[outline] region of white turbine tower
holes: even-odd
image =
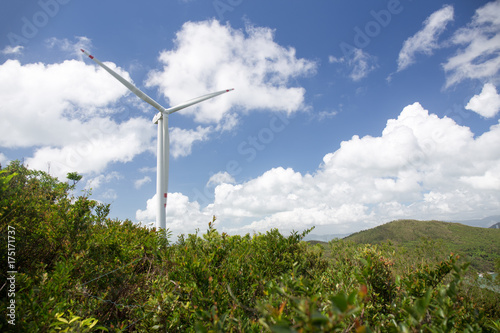
[[[172,113],[214,97],[228,92],[235,89],[228,89],[208,94],[195,98],[173,107],[166,109],[132,84],[87,52],[81,48],[82,52],[104,69],[140,98],[151,105],[160,112],[154,117],[153,122],[158,125],[157,154],[157,207],[156,226],[157,230],[166,229],[166,212],[168,183],[169,161],[169,143],[168,120],[168,116]]]

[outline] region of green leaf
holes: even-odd
[[[331,299],[333,306],[339,310],[342,313],[346,311],[348,307],[348,302],[345,294],[342,293],[332,297]]]

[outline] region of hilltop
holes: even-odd
[[[443,251],[461,254],[467,260],[471,262],[471,266],[479,271],[493,271],[496,260],[500,259],[500,229],[473,227],[457,223],[434,221],[402,220],[397,220],[371,229],[355,233],[345,238],[347,240],[362,244],[378,244],[384,242],[390,242],[414,250],[422,240],[427,240],[431,246],[435,246],[435,251]]]

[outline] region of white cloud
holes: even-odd
[[[261,109],[276,111],[296,112],[304,106],[304,88],[290,85],[292,79],[313,74],[317,65],[311,61],[296,58],[295,49],[281,46],[275,43],[272,29],[247,26],[245,32],[233,29],[228,25],[223,26],[217,20],[198,22],[187,22],[177,34],[174,50],[161,52],[159,59],[164,66],[163,70],[151,72],[146,83],[149,87],[157,86],[168,99],[172,106],[189,99],[210,92],[234,87],[235,91],[184,110],[181,113],[193,116],[197,122],[218,124],[231,114],[231,108],[246,111]]]
[[[136,180],[134,183],[134,187],[137,189],[139,189],[144,185],[151,182],[152,181],[151,177],[147,176],[146,176],[141,179]]]
[[[97,113],[103,111],[96,108],[106,108],[125,94],[126,90],[113,82],[113,78],[103,71],[74,60],[64,62],[60,64],[45,65],[41,63],[22,65],[17,60],[9,60],[0,66],[0,97],[2,101],[0,107],[3,117],[0,127],[0,145],[12,148],[46,145],[58,145],[69,142],[78,142],[85,131],[80,129],[85,125],[77,119],[89,120]],[[105,124],[93,123],[91,128],[98,128]],[[122,75],[129,76],[124,72],[117,69]]]
[[[431,55],[434,49],[439,47],[437,40],[444,30],[449,22],[453,20],[454,11],[453,6],[448,5],[430,15],[424,22],[424,27],[414,35],[405,41],[398,57],[398,71],[403,70],[415,62],[415,55],[418,53],[422,53],[427,55]]]
[[[490,2],[476,10],[475,14],[468,26],[457,31],[452,38],[451,43],[460,47],[456,54],[447,60],[443,67],[447,75],[446,82],[446,87],[449,87],[466,79],[486,79],[495,78],[500,68],[500,14],[500,0]]]
[[[156,166],[154,167],[143,167],[139,169],[139,172],[144,173],[156,172]]]
[[[473,111],[486,118],[491,118],[495,116],[500,110],[500,96],[497,92],[496,88],[492,83],[488,83],[484,85],[482,90],[480,94],[473,97],[471,99],[468,103],[465,108]]]
[[[153,142],[156,130],[149,119],[141,118],[132,118],[120,123],[110,119],[110,115],[122,111],[116,104],[128,91],[104,70],[80,61],[72,60],[47,65],[40,63],[23,65],[15,60],[8,60],[0,66],[0,111],[2,118],[0,125],[0,146],[11,148],[31,147],[35,149],[34,156],[27,158],[26,162],[32,168],[46,169],[48,162],[51,166],[51,171],[55,176],[64,178],[67,172],[93,173],[103,171],[110,162],[128,162],[142,152],[155,150]],[[110,63],[106,63],[126,78],[130,79],[128,73]]]
[[[329,63],[342,63],[346,60],[345,59],[344,57],[338,58],[331,55],[330,55],[328,59]]]
[[[77,36],[75,41],[71,41],[65,38],[63,39],[59,39],[54,37],[50,38],[45,41],[49,48],[57,48],[70,54],[76,56],[80,59],[84,59],[84,56],[80,49],[90,50],[92,46],[92,43],[90,39],[84,36]]]
[[[377,58],[373,56],[359,48],[352,48],[348,54],[345,57],[337,58],[333,56],[329,55],[329,63],[333,64],[337,63],[339,64],[343,64],[350,70],[349,76],[354,82],[359,81],[364,78],[368,76],[368,74],[377,68]]]
[[[221,184],[227,183],[228,184],[232,184],[236,183],[234,177],[229,174],[229,173],[225,171],[226,172],[221,172],[217,173],[210,177],[210,178],[206,185],[208,187],[215,186]]]
[[[486,171],[484,174],[475,176],[464,176],[460,177],[460,180],[468,184],[474,188],[480,190],[496,190],[500,189],[500,167],[496,166],[491,168],[492,169]]]
[[[376,68],[376,57],[372,56],[360,49],[355,49],[353,56],[348,62],[352,69],[352,73],[351,71],[350,78],[354,81],[358,81],[368,76],[368,74]]]
[[[118,197],[118,195],[114,189],[107,189],[104,193],[100,195],[104,200],[108,201],[112,201],[117,199]]]
[[[97,176],[90,179],[86,181],[85,189],[90,190],[90,189],[95,190],[101,187],[102,184],[106,184],[112,182],[113,180],[117,180],[122,178],[122,176],[117,172],[110,172],[110,173]]]
[[[19,45],[14,47],[10,46],[6,46],[3,50],[0,51],[1,54],[8,55],[17,55],[21,54],[24,47]]]
[[[170,154],[175,158],[183,156],[187,156],[191,154],[191,150],[194,142],[201,141],[206,141],[211,130],[210,126],[205,128],[204,127],[198,126],[195,130],[189,129],[191,130],[181,129],[176,127],[169,129],[170,134],[169,135],[171,143],[171,149]]]
[[[182,233],[194,233],[197,228],[206,228],[213,215],[210,214],[201,210],[199,203],[189,201],[188,197],[180,193],[169,193],[167,204],[167,215],[166,228],[177,234]],[[146,225],[155,221],[156,215],[156,193],[151,199],[147,200],[147,206],[145,210],[138,210],[136,213],[136,219]]]
[[[8,162],[8,159],[4,154],[0,152],[0,164],[2,168],[6,167],[6,163]]]
[[[320,111],[317,115],[318,120],[321,121],[325,119],[331,118],[335,117],[338,113],[338,111],[334,110],[323,110],[325,111]]]
[[[96,173],[104,171],[109,164],[115,162],[130,162],[137,155],[147,151],[154,151],[152,140],[155,135],[150,122],[141,118],[132,118],[129,120],[119,125],[109,120],[101,120],[106,124],[108,132],[100,131],[99,128],[90,128],[81,139],[71,143],[65,144],[61,147],[57,148],[50,146],[43,147],[36,150],[33,157],[27,159],[27,163],[31,169],[41,169],[50,162],[52,170],[56,176],[66,175],[67,172],[73,171],[77,171],[84,174],[89,173]],[[85,126],[81,126],[78,130],[85,131]]]
[[[342,142],[339,149],[324,156],[323,162],[314,174],[302,174],[290,168],[273,168],[256,178],[237,185],[230,176],[222,173],[210,181],[219,183],[214,190],[214,202],[203,208],[182,194],[170,194],[167,212],[169,229],[178,232],[193,232],[195,228],[204,228],[212,214],[217,216],[220,230],[232,233],[260,232],[276,227],[285,233],[289,230],[303,230],[314,225],[329,228],[332,233],[348,233],[399,218],[456,220],[479,214],[492,215],[500,213],[500,173],[498,167],[500,163],[500,123],[476,138],[468,127],[458,125],[452,119],[431,114],[417,102],[404,108],[397,119],[389,119],[380,136],[354,136],[349,140]],[[155,220],[152,200],[145,211],[138,211],[137,218]],[[182,215],[183,209],[189,217]]]

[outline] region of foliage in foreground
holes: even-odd
[[[302,240],[309,230],[284,237],[276,230],[254,235],[230,236],[215,229],[213,219],[205,234],[180,236],[174,244],[164,234],[132,224],[107,218],[109,207],[89,199],[86,195],[75,198],[71,196],[72,186],[62,183],[42,172],[28,170],[17,162],[0,172],[0,226],[2,241],[6,238],[8,225],[16,229],[16,326],[9,325],[3,315],[0,322],[0,329],[24,332],[106,331],[113,332],[150,332],[155,330],[173,332],[350,332],[496,332],[500,326],[499,294],[477,286],[467,273],[468,264],[457,261],[457,256],[451,255],[435,260],[417,257],[389,244],[370,246],[340,240],[329,243],[329,256],[325,256],[321,246],[311,246]],[[8,299],[3,287],[0,301],[5,307]],[[2,262],[7,263],[6,254],[1,251]]]

